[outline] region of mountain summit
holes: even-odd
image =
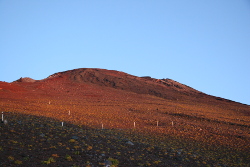
[[[172,100],[202,101],[205,101],[205,103],[212,100],[220,101],[233,102],[233,101],[219,97],[211,96],[197,90],[186,85],[180,83],[171,79],[156,79],[149,76],[140,77],[128,74],[127,73],[114,70],[101,69],[97,68],[79,68],[53,74],[44,79],[40,80],[35,80],[27,77],[19,79],[13,82],[15,84],[14,88],[18,90],[18,88],[23,90],[24,83],[27,91],[29,89],[35,89],[30,87],[32,87],[41,88],[40,90],[44,90],[46,86],[47,91],[58,91],[63,93],[63,90],[67,90],[67,92],[71,92],[75,91],[76,85],[81,87],[77,91],[78,93],[84,90],[83,85],[95,86],[99,88],[101,86],[102,89],[109,88],[120,90],[124,92],[132,92],[138,94],[152,95],[160,98]],[[6,83],[1,87],[6,87]],[[92,93],[93,94],[97,93],[94,90]],[[14,89],[9,86],[8,85],[9,89]]]
[[[101,69],[97,68],[79,68],[53,74],[44,79],[40,80],[35,80],[27,77],[19,79],[13,82],[11,86],[7,83],[1,82],[0,86],[1,90],[9,89],[18,91],[26,89],[27,92],[32,89],[33,93],[37,91],[60,93],[70,92],[75,95],[83,94],[87,91],[83,85],[92,87],[94,91],[90,92],[94,97],[97,92],[96,88],[111,92],[115,90],[122,90],[123,93],[128,92],[139,94],[150,95],[165,99],[172,100],[196,101],[201,102],[208,103],[216,101],[215,103],[219,102],[226,102],[237,103],[230,100],[219,97],[211,96],[197,90],[186,85],[180,83],[171,79],[156,79],[149,76],[140,77],[128,74],[127,73],[114,70]]]
[[[84,68],[79,69],[71,70],[68,71],[56,73],[52,75],[44,80],[53,80],[61,78],[65,78],[69,81],[77,83],[86,83],[118,89],[132,92],[142,94],[147,94],[168,99],[176,99],[181,98],[182,95],[190,95],[197,96],[202,93],[192,88],[182,84],[170,79],[157,79],[149,77],[139,77],[131,75],[126,73],[113,70],[100,69],[94,68],[95,69]]]

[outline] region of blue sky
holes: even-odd
[[[45,78],[54,73],[79,68],[101,68],[121,71],[138,76],[150,76],[156,78],[170,78],[208,94],[225,98],[250,105],[250,2],[246,0],[211,0],[207,1],[193,0],[128,0],[124,1],[118,0],[40,0],[0,0],[0,81],[11,82],[21,77],[30,77],[37,80]]]

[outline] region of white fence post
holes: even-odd
[[[62,122],[62,127],[64,123],[65,122]]]

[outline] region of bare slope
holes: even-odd
[[[127,73],[112,70],[98,69],[90,69],[82,68],[84,69],[79,69],[62,72],[51,75],[46,79],[58,78],[66,76],[73,82],[84,83],[90,83],[95,84],[100,86],[104,86],[128,91],[141,94],[148,94],[167,99],[175,99],[181,98],[182,95],[187,95],[200,96],[202,93],[192,88],[185,85],[179,83],[170,79],[156,79],[149,77],[139,77],[127,74]]]
[[[138,77],[117,71],[98,69],[78,69],[56,73],[43,80],[32,82],[14,82],[12,83],[0,82],[0,110],[6,112],[16,112],[49,117],[54,118],[60,121],[69,121],[75,124],[84,125],[90,127],[100,128],[102,124],[105,128],[128,129],[134,128],[134,122],[136,122],[135,128],[139,130],[160,134],[182,137],[189,140],[200,141],[211,144],[217,144],[240,148],[246,148],[250,140],[249,132],[250,120],[249,116],[250,110],[250,106],[207,95],[189,87],[169,79],[156,79],[148,77]],[[159,128],[156,127],[158,121]]]

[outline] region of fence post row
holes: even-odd
[[[2,119],[1,117],[3,123],[4,121],[4,112],[2,112]],[[159,121],[156,121],[156,125],[158,128],[159,124]],[[102,122],[101,125],[102,129],[104,129],[104,125]],[[134,128],[136,128],[136,123],[134,120]],[[172,121],[171,120],[171,125],[174,126],[174,122]],[[69,116],[71,113],[69,109],[68,114]],[[63,123],[62,121],[61,126],[64,126],[64,122]]]

